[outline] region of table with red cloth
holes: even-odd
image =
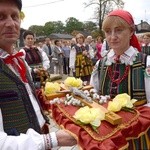
[[[122,117],[122,124],[118,125],[113,125],[105,121],[103,121],[98,129],[98,133],[93,130],[89,125],[78,125],[76,121],[73,117],[74,113],[80,108],[71,105],[67,106],[63,104],[53,104],[51,109],[52,109],[53,118],[59,126],[63,128],[73,135],[77,140],[78,142],[79,148],[83,150],[117,150],[121,149],[138,150],[145,150],[150,149],[150,108],[145,106],[143,106],[137,107],[133,113],[125,111],[121,111],[117,113],[118,115]]]
[[[122,111],[118,112],[117,114],[121,116],[123,120],[121,125],[115,126],[103,120],[98,130],[99,134],[92,130],[93,129],[89,126],[80,126],[76,124],[76,120],[72,117],[79,108],[80,107],[70,106],[66,106],[63,104],[58,104],[50,105],[49,100],[47,100],[45,96],[43,94],[42,90],[37,90],[37,95],[43,108],[44,109],[48,111],[50,108],[53,114],[53,118],[59,126],[60,126],[69,132],[77,139],[80,149],[85,150],[116,150],[120,149],[139,150],[146,150],[150,149],[150,108],[145,106],[136,107],[135,113],[133,113]],[[104,106],[107,107],[107,105]]]

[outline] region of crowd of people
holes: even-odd
[[[25,46],[19,50],[19,52],[14,49],[14,44],[18,39],[20,32],[20,25],[21,23],[20,14],[22,7],[22,0],[6,0],[4,1],[0,1],[0,78],[0,149],[5,150],[24,150],[44,150],[59,146],[72,146],[78,143],[76,140],[71,134],[64,130],[60,130],[57,132],[50,132],[48,127],[50,123],[44,114],[39,101],[37,97],[35,87],[33,83],[34,74],[38,73],[40,67],[49,72],[62,75],[67,73],[69,76],[72,71],[74,77],[79,78],[91,85],[96,89],[99,94],[104,95],[110,95],[113,99],[117,94],[124,93],[128,93],[132,98],[137,99],[137,106],[150,107],[150,55],[150,34],[148,33],[143,34],[142,40],[135,35],[135,26],[133,18],[129,12],[122,10],[115,10],[109,13],[105,19],[102,27],[105,34],[105,41],[100,35],[95,41],[91,36],[85,37],[80,33],[75,36],[72,40],[61,40],[57,39],[52,41],[48,36],[43,43],[39,43],[35,46],[35,34],[30,31],[25,31],[23,35]],[[150,139],[149,128],[146,133],[136,139],[136,143],[140,145],[142,140],[145,147],[149,148],[149,141],[144,140],[148,137]]]
[[[75,77],[79,78],[80,77],[84,81],[89,81],[93,68],[98,60],[102,59],[108,53],[111,48],[108,46],[108,42],[101,36],[94,38],[90,35],[86,37],[82,34],[80,33],[78,34],[73,38],[69,40],[63,39],[51,39],[48,37],[45,38],[45,41],[36,43],[35,38],[35,34],[31,31],[25,31],[23,35],[23,36],[25,47],[19,51],[23,51],[25,55],[25,59],[32,68],[34,68],[31,66],[36,66],[36,70],[35,73],[37,70],[37,66],[41,66],[51,74],[60,74],[62,77],[64,73],[65,74],[69,76],[72,75]],[[141,51],[146,54],[150,55],[150,33],[147,32],[136,36],[138,40],[142,50]],[[88,60],[83,61],[80,59],[79,61],[77,46],[82,48],[81,52],[83,52],[82,55],[85,56],[85,52],[86,50],[88,56]],[[86,69],[87,70],[82,70],[82,66],[85,69],[86,64],[83,63],[87,62],[90,63],[90,69],[89,67],[89,63]],[[85,75],[86,76],[87,76],[87,71],[89,76],[90,77],[83,79]],[[77,36],[82,37],[81,40]],[[29,37],[25,37],[27,36],[31,36],[31,38]],[[27,54],[26,56],[25,52],[26,50]],[[77,62],[80,63],[80,64],[77,64]]]
[[[45,40],[45,41],[37,43],[35,41],[35,45],[37,45],[38,48],[46,53],[48,57],[50,62],[50,66],[49,71],[51,74],[58,74],[62,75],[65,74],[69,76],[73,73],[73,76],[75,76],[75,61],[77,56],[75,52],[74,54],[74,49],[78,46],[83,48],[83,45],[86,52],[87,50],[88,56],[88,57],[92,62],[91,66],[93,67],[95,64],[97,60],[101,58],[101,50],[103,39],[101,36],[98,36],[97,39],[93,39],[92,36],[87,36],[86,38],[83,34],[79,33],[74,38],[67,40],[69,39],[50,39],[48,36]],[[82,37],[81,40],[77,37],[80,36]],[[39,43],[41,46],[42,47],[38,47]],[[80,77],[78,74],[76,77]],[[76,52],[78,51],[76,50],[75,50]],[[82,49],[81,52],[83,51]],[[81,68],[81,63],[80,66]],[[91,75],[91,70],[90,73]]]
[[[48,37],[45,38],[45,41],[41,42],[36,42],[35,38],[35,34],[31,31],[27,30],[23,33],[24,44],[25,46],[18,51],[23,52],[24,56],[23,57],[27,62],[29,66],[33,69],[34,74],[38,73],[39,72],[38,68],[41,67],[50,74],[58,74],[62,76],[65,74],[69,76],[73,76],[77,78],[81,78],[84,81],[90,82],[90,77],[94,66],[97,61],[97,60],[102,58],[101,54],[102,44],[103,38],[99,35],[95,41],[91,36],[89,36],[85,37],[84,35],[80,33],[78,34],[73,38],[69,40],[63,39],[54,39],[52,40]]]
[[[64,74],[68,75],[68,76],[72,75],[75,77],[81,77],[83,81],[87,80],[87,81],[91,80],[89,76],[89,79],[83,79],[86,74],[87,70],[88,70],[90,76],[91,76],[92,71],[97,61],[102,59],[108,53],[111,48],[108,46],[108,42],[101,36],[94,38],[91,35],[86,37],[83,34],[79,33],[73,38],[69,40],[63,39],[59,39],[53,40],[55,39],[50,39],[49,37],[45,38],[45,41],[37,43],[33,43],[38,46],[36,47],[41,51],[46,53],[49,59],[49,63],[50,65],[48,69],[49,73],[52,74],[60,74],[61,76]],[[150,53],[150,33],[147,32],[139,35],[135,35],[137,38],[141,47],[141,52],[142,52],[149,55]],[[83,61],[78,61],[78,54],[77,46],[81,47],[82,49],[83,54],[82,52],[83,57],[85,55],[85,51],[83,49],[85,49],[87,53],[88,60],[84,61],[90,63],[91,68],[89,69],[83,70],[84,73],[81,73],[82,69],[81,70],[81,66],[87,66],[87,64],[82,63],[82,65],[76,64],[78,62],[78,63]],[[38,47],[39,43],[42,46]],[[28,32],[32,32],[30,31],[25,31]],[[78,37],[82,37],[81,39]]]

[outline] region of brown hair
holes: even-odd
[[[27,30],[23,32],[23,40],[24,38],[25,40],[28,35],[33,35],[31,36],[35,37],[35,35],[32,31],[28,30]]]
[[[98,42],[98,39],[101,39],[101,42],[103,42],[103,40],[102,36],[98,36],[96,39]]]

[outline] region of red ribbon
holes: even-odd
[[[26,78],[26,68],[22,59],[19,58],[22,57],[24,55],[23,52],[19,52],[14,55],[10,55],[4,59],[4,61],[6,64],[10,64],[15,67],[16,67],[16,68],[18,71],[20,75],[23,82],[28,82]],[[16,58],[18,60],[18,64],[12,59]]]
[[[119,63],[120,61],[120,55],[116,56],[114,60],[115,60],[116,63]]]

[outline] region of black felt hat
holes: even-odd
[[[22,0],[12,0],[15,2],[21,12],[22,6]]]

